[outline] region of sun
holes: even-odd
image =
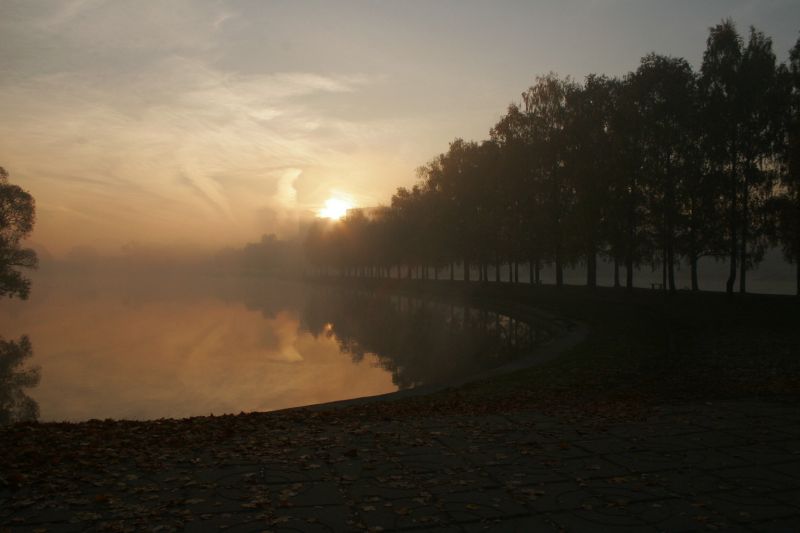
[[[318,216],[322,218],[327,218],[331,220],[338,220],[345,216],[347,212],[347,210],[353,207],[351,203],[343,199],[334,197],[326,200],[324,207],[318,211]]]

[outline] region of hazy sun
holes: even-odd
[[[347,210],[353,207],[350,202],[337,198],[330,198],[325,202],[325,206],[318,211],[318,216],[332,220],[338,220],[345,216]]]

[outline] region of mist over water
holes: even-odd
[[[76,421],[97,418],[148,419],[271,410],[385,393],[429,383],[437,383],[499,365],[528,350],[535,335],[525,324],[513,322],[514,338],[510,337],[512,321],[506,317],[452,305],[399,297],[379,296],[254,277],[192,274],[132,275],[107,274],[90,276],[52,272],[35,276],[35,290],[28,301],[9,300],[0,302],[0,322],[5,339],[29,335],[34,350],[28,365],[41,367],[41,382],[26,392],[39,405],[41,421]]]

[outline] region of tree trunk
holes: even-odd
[[[633,193],[636,188],[636,182],[635,175],[632,174],[629,178],[629,187],[627,207],[627,239],[625,253],[626,279],[626,289],[631,292],[633,288],[633,274],[635,242],[636,227],[635,222],[635,207]]]
[[[534,267],[533,260],[529,260],[529,284],[532,285],[534,284]]]
[[[555,263],[556,286],[560,288],[563,284],[563,266],[561,260],[561,255],[560,250],[556,250]]]
[[[464,272],[464,276],[463,278],[465,282],[469,282],[470,280],[470,271],[469,262],[466,260],[464,260],[463,265]]]
[[[617,257],[614,257],[614,287],[619,289],[620,285],[620,274],[619,261]]]
[[[514,262],[514,283],[517,284],[519,283],[519,263],[515,261]]]
[[[750,164],[745,174],[742,204],[741,239],[740,260],[740,270],[739,289],[740,293],[746,293],[747,250],[748,231],[749,221],[749,181],[748,177]]]
[[[495,282],[498,283],[500,282],[500,263],[499,259],[496,259],[495,264]]]
[[[672,162],[669,154],[667,157],[667,177],[666,220],[666,245],[665,249],[667,265],[667,280],[670,292],[675,292],[674,259],[675,225],[675,217],[676,213],[674,183],[672,169]],[[665,290],[668,285],[665,284]]]
[[[736,184],[736,167],[734,163],[731,173],[731,184],[732,194],[730,199],[731,203],[729,215],[730,233],[730,263],[729,276],[726,282],[726,293],[732,295],[737,273],[737,244],[738,240],[736,219],[737,213],[737,198],[738,194]]]
[[[451,261],[450,264],[450,281],[454,281],[454,271],[455,267],[454,266],[454,262]]]
[[[674,257],[674,250],[671,241],[667,251],[668,280],[670,292],[676,292],[675,275],[675,270],[674,266],[675,262]]]
[[[593,245],[590,245],[587,254],[587,286],[593,288],[597,286],[597,261],[596,252]]]
[[[630,255],[626,259],[626,290],[633,290],[633,261]]]
[[[795,234],[795,252],[796,274],[796,295],[800,298],[800,190],[798,190],[796,194],[796,207]]]
[[[696,208],[693,197],[691,200],[690,214],[689,239],[689,248],[688,253],[690,265],[691,287],[692,291],[699,291],[698,274],[698,254],[696,222],[695,219]]]

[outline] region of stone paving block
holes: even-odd
[[[530,533],[534,532],[539,533],[558,532],[562,530],[546,515],[530,515],[523,516],[480,521],[460,524],[461,531],[468,533]]]
[[[672,493],[663,487],[639,479],[621,478],[609,478],[586,481],[584,487],[609,506],[628,504],[632,502],[666,499],[674,497]]]
[[[780,492],[776,492],[770,493],[770,496],[776,500],[798,509],[800,512],[800,490],[789,490],[791,491]]]
[[[573,443],[576,447],[580,448],[593,455],[601,455],[621,453],[626,453],[635,449],[637,444],[629,440],[615,437],[607,437],[603,438],[586,440],[580,440]]]
[[[535,459],[556,459],[560,460],[587,457],[596,454],[579,445],[575,441],[561,440],[559,441],[545,441],[533,446],[526,447],[527,455]]]
[[[688,437],[701,433],[696,433],[692,434],[686,434],[674,436],[649,436],[641,438],[631,438],[630,442],[632,446],[630,451],[635,451],[646,450],[656,452],[679,452],[706,448],[707,446],[692,440]]]
[[[661,486],[672,495],[679,497],[691,498],[699,494],[729,490],[734,490],[737,486],[733,481],[723,479],[711,472],[694,469],[678,468],[680,469],[667,470],[649,474],[648,477]]]
[[[685,423],[660,422],[654,423],[627,422],[609,426],[607,432],[609,435],[625,439],[631,439],[635,438],[642,439],[653,437],[658,438],[675,437],[689,435],[703,431],[703,428],[691,424]]]
[[[344,506],[335,505],[333,506],[315,506],[289,509],[282,513],[276,513],[274,518],[266,529],[272,531],[337,532],[351,530],[353,526],[349,523],[350,518],[348,509]]]
[[[488,489],[463,492],[439,494],[437,499],[441,504],[441,508],[456,522],[467,522],[528,514],[528,509],[510,497],[505,491],[498,489]]]
[[[757,531],[760,533],[797,533],[800,522],[800,515],[796,515],[791,517],[787,517],[759,522],[752,525],[751,531]]]
[[[330,475],[330,471],[320,463],[309,462],[305,465],[292,465],[281,463],[268,463],[248,465],[233,469],[231,472],[223,471],[216,472],[212,470],[205,473],[203,478],[230,485],[243,485],[257,480],[266,484],[281,484],[299,482],[319,481]]]
[[[771,428],[771,432],[775,434],[775,435],[780,434],[784,435],[794,440],[800,439],[800,422],[794,421],[788,422],[782,422],[778,424]]]
[[[717,513],[713,509],[701,504],[676,498],[647,502],[632,503],[629,509],[639,520],[658,531],[670,532],[708,530],[716,530],[723,529],[728,532],[733,524],[725,517]]]
[[[425,476],[417,476],[417,482],[419,487],[434,494],[452,492],[454,493],[477,490],[502,487],[504,485],[478,469],[465,469],[461,470],[455,470],[445,474]]]
[[[270,523],[265,517],[258,513],[225,513],[223,514],[216,514],[197,516],[192,520],[186,523],[183,531],[190,533],[202,533],[210,531],[223,531],[237,533],[256,533],[264,531],[270,528]],[[171,530],[167,527],[166,531]]]
[[[744,401],[732,401],[726,404],[730,411],[740,414],[756,418],[787,419],[789,420],[800,421],[800,414],[798,414],[796,404],[789,402],[755,401],[746,402]]]
[[[495,480],[499,484],[504,486],[513,485],[527,485],[570,480],[570,476],[549,466],[536,463],[535,464],[517,465],[493,465],[482,468],[488,477]]]
[[[766,495],[757,495],[737,491],[706,495],[702,496],[703,501],[721,515],[725,516],[733,522],[742,523],[749,523],[774,518],[788,517],[799,514],[797,509]]]
[[[23,510],[18,510],[12,514],[6,515],[0,518],[0,531],[3,531],[2,527],[18,528],[16,529],[31,531],[38,528],[49,529],[56,527],[60,530],[71,531],[82,531],[86,526],[73,518],[75,514],[73,510],[65,508],[53,509],[42,509],[32,506]]]
[[[800,455],[789,452],[780,446],[781,442],[778,442],[753,444],[745,446],[741,446],[725,449],[725,453],[730,456],[742,460],[751,465],[756,466],[768,466],[777,465],[800,461]]]
[[[350,498],[359,503],[370,499],[376,497],[382,500],[389,500],[403,498],[413,498],[418,496],[422,487],[426,487],[418,482],[410,476],[391,476],[383,478],[367,478],[360,480],[356,483],[352,483],[346,486],[345,489]]]
[[[336,483],[327,481],[323,482],[300,483],[278,486],[269,486],[273,500],[280,502],[284,505],[296,507],[314,506],[337,505],[344,505],[344,499]]]
[[[439,508],[433,502],[427,503],[411,500],[398,500],[390,502],[361,505],[357,509],[361,521],[369,528],[382,528],[382,530],[391,530],[428,527],[439,527],[450,523],[450,518]]]
[[[745,445],[764,443],[768,443],[800,437],[800,433],[794,434],[790,427],[777,426],[773,423],[766,424],[762,421],[754,422],[749,420],[748,423],[736,424],[732,423],[726,426],[714,428],[744,440]]]
[[[627,468],[600,456],[594,456],[590,457],[564,460],[559,464],[553,466],[553,469],[568,477],[585,480],[597,478],[606,478],[611,477],[624,476],[630,473]]]
[[[735,446],[740,446],[748,444],[753,439],[738,436],[729,432],[717,431],[705,431],[683,435],[682,438],[686,441],[692,444],[692,447],[715,448],[725,448]]]
[[[255,494],[254,492],[234,491],[225,493],[213,492],[196,497],[184,499],[181,505],[194,514],[206,514],[211,513],[216,514],[245,512],[248,508],[252,509],[265,507],[268,494],[266,491],[262,494]]]
[[[627,514],[613,515],[606,514],[592,509],[582,509],[584,510],[575,511],[568,513],[555,513],[549,515],[556,525],[560,528],[567,531],[627,531],[636,532],[655,531],[655,529],[633,516]]]
[[[698,449],[672,452],[643,450],[620,454],[607,455],[606,459],[622,466],[633,472],[655,472],[663,470],[678,468],[695,468],[712,469],[746,465],[745,461],[730,456],[721,451],[710,449]]]
[[[387,477],[394,475],[409,475],[403,466],[398,462],[391,459],[387,460],[380,460],[375,457],[370,457],[366,459],[357,458],[359,459],[338,462],[331,465],[331,470],[334,477],[341,478],[351,481],[368,478]]]
[[[395,447],[387,448],[382,448],[383,451],[392,455],[396,458],[408,458],[412,459],[418,456],[424,457],[427,456],[442,456],[455,455],[455,453],[442,444],[437,442],[438,443],[415,446],[405,446],[399,445]]]
[[[788,452],[800,457],[800,439],[792,439],[790,440],[775,441],[774,445],[782,448]]]
[[[715,475],[729,482],[737,487],[756,494],[790,490],[800,488],[800,479],[780,472],[776,470],[765,467],[750,466],[737,468],[722,469],[714,471]]]
[[[508,493],[518,502],[523,505],[532,513],[554,512],[572,510],[588,505],[590,506],[599,504],[601,500],[586,488],[580,486],[573,482],[560,482],[509,489]]]
[[[441,455],[413,455],[404,457],[397,460],[402,462],[403,468],[409,472],[423,474],[428,473],[439,474],[443,475],[446,471],[469,468],[470,464],[462,458],[457,456],[449,456]]]

